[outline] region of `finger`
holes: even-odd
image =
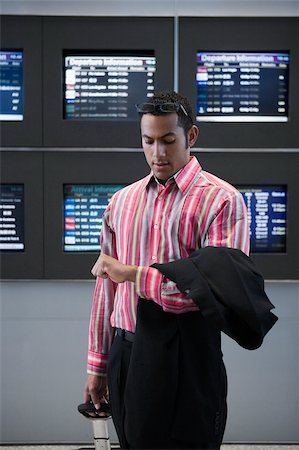
[[[89,391],[87,387],[84,392],[84,403],[89,403],[91,400],[91,394],[90,396]],[[91,417],[97,417],[97,414],[96,413],[88,412],[88,415]]]
[[[90,397],[92,402],[94,405],[96,409],[100,409],[101,397],[101,396],[98,389],[93,389],[93,388],[89,390]]]
[[[100,417],[108,417],[111,415],[109,413],[105,412],[104,412],[97,413],[97,416]]]
[[[106,271],[101,264],[96,263],[92,268],[91,271],[92,275],[96,277],[98,276],[102,278],[108,278],[108,275]]]
[[[108,278],[108,274],[105,272],[98,272],[100,273],[95,272],[95,273],[92,274],[96,277],[99,277],[104,279]]]
[[[91,270],[91,272],[95,277],[97,273],[101,270],[102,264],[102,259],[100,255],[99,257],[96,261]]]
[[[110,416],[110,412],[105,411],[101,411],[97,412],[97,414],[99,417],[106,417]],[[101,408],[103,404],[107,404],[108,402],[105,396],[104,394],[101,400]]]
[[[85,391],[84,394],[84,403],[87,403],[91,401],[91,396],[90,396],[88,391]]]
[[[89,387],[89,385],[87,381],[84,387],[84,402],[87,403],[91,401],[91,397]]]
[[[96,277],[107,278],[108,278],[108,276],[106,272],[101,269],[95,268],[94,267],[91,271],[92,275]]]
[[[101,404],[100,399],[98,398],[94,398],[94,401],[92,398],[92,401],[96,410],[100,410]]]
[[[97,268],[97,267],[98,266],[94,265],[91,270],[91,273],[95,276],[96,276]]]

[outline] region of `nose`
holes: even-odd
[[[153,151],[153,156],[158,160],[166,156],[166,152],[165,145],[162,143],[158,141],[156,141],[154,142]]]

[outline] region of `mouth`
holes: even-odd
[[[169,163],[167,162],[154,162],[153,165],[158,168],[162,168],[169,165]]]

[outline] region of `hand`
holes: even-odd
[[[87,403],[91,401],[94,405],[96,409],[100,409],[102,403],[107,403],[109,397],[106,377],[103,377],[95,375],[88,375],[84,391],[84,402]],[[101,417],[105,417],[110,414],[102,412],[98,414]],[[96,414],[90,413],[91,417],[96,417]]]
[[[136,278],[137,266],[133,266],[124,264],[114,258],[103,253],[102,252],[92,269],[91,272],[94,276],[98,276],[104,278],[108,277],[113,281],[117,283],[121,283],[125,281],[130,281],[135,282]]]

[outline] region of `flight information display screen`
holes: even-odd
[[[251,253],[282,253],[286,252],[287,225],[287,187],[282,185],[264,185],[262,186],[237,186],[237,189],[241,192],[247,206],[250,229],[250,247]]]
[[[23,119],[23,74],[23,51],[7,51],[1,50],[0,53],[0,121],[22,121]]]
[[[25,247],[24,218],[24,184],[1,184],[0,185],[0,251],[24,251]]]
[[[288,118],[289,54],[270,52],[265,53],[241,52],[197,52],[197,71],[196,75],[197,93],[197,121],[238,122],[286,122]]]
[[[84,185],[74,184],[66,184],[64,187],[64,240],[63,249],[67,252],[91,252],[100,250],[100,234],[102,226],[102,216],[109,203],[110,200],[114,193],[126,186],[125,185],[115,184]]]
[[[153,96],[154,86],[154,76],[156,69],[156,59],[153,53],[128,54],[111,52],[109,54],[105,52],[96,54],[64,54],[64,119],[73,120],[128,121],[138,120],[135,105],[143,101],[147,97]]]

